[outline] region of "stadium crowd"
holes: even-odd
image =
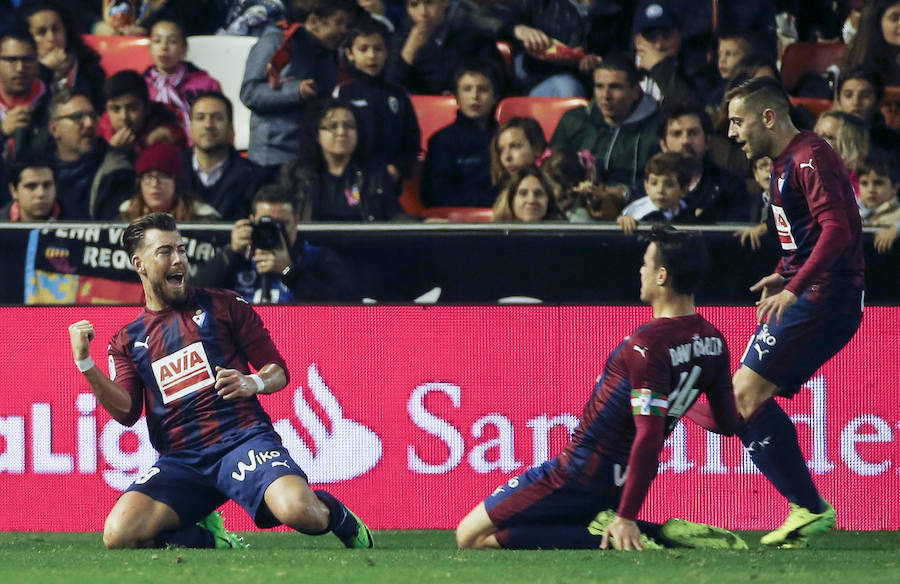
[[[771,160],[750,160],[728,136],[726,91],[756,76],[779,78],[792,97],[794,124],[824,136],[848,166],[864,224],[878,226],[876,250],[887,253],[900,233],[900,2],[895,0],[765,1],[738,6],[683,0],[197,0],[114,1],[0,0],[0,180],[10,185],[0,193],[0,221],[115,221],[158,211],[171,213],[178,221],[233,221],[231,244],[221,251],[216,282],[249,270],[248,295],[274,281],[283,301],[349,298],[339,258],[285,233],[278,254],[252,245],[248,229],[262,217],[271,217],[292,232],[299,222],[446,221],[450,218],[503,221],[611,222],[630,235],[640,225],[658,221],[704,225],[733,223],[742,243],[756,250],[774,229],[768,208]],[[258,37],[243,63],[229,63],[241,78],[234,91],[187,57],[192,36]],[[129,40],[147,36],[146,59],[115,60],[116,39]],[[250,109],[248,127],[237,127],[237,107]],[[250,136],[246,144],[235,143],[239,132]]]

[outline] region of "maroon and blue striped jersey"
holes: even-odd
[[[862,227],[855,194],[844,162],[827,142],[812,132],[801,131],[773,163],[772,176],[770,186],[771,206],[778,235],[782,248],[782,258],[775,271],[788,279],[786,288],[798,297],[813,284],[823,284],[833,281],[847,282],[861,288],[864,283],[864,263],[862,247]]]
[[[272,362],[278,365],[287,373],[287,367],[258,315],[242,297],[231,291],[190,288],[185,304],[160,311],[145,309],[135,320],[118,331],[111,341],[108,349],[110,378],[131,394],[132,404],[128,417],[119,422],[128,425],[135,424],[144,408],[151,442],[160,453],[183,449],[201,449],[219,441],[229,434],[259,426],[272,427],[271,421],[256,397],[223,400],[214,389],[216,367],[235,369],[244,374],[250,374],[249,363],[257,370]]]
[[[735,430],[740,420],[733,398],[727,345],[720,332],[699,314],[673,318],[654,318],[626,338],[610,355],[572,438],[558,458],[560,464],[571,475],[580,476],[589,483],[602,461],[609,459],[629,465],[618,514],[625,518],[635,518],[658,468],[658,459],[666,437],[700,395],[706,395],[715,418],[721,427]]]

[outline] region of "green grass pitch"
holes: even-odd
[[[859,583],[900,582],[900,532],[831,532],[817,537],[809,549],[788,551],[758,549],[760,532],[743,533],[752,550],[742,552],[679,550],[632,552],[594,551],[509,551],[487,552],[457,550],[452,532],[446,531],[375,531],[376,550],[345,550],[333,536],[313,538],[285,532],[255,532],[243,534],[252,548],[245,550],[190,550],[186,549],[105,551],[97,533],[0,533],[0,582],[7,584],[33,583],[176,583],[205,584],[302,582],[308,584],[427,582],[454,583],[468,582],[573,583],[600,582],[605,584],[620,583],[690,582],[694,583],[757,582]]]

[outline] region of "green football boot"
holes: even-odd
[[[374,548],[374,541],[370,531],[363,521],[354,513],[350,509],[345,506],[346,511],[355,519],[357,527],[357,531],[355,536],[347,538],[339,538],[346,547],[351,549]]]
[[[765,546],[787,549],[795,549],[805,547],[808,542],[809,536],[835,528],[836,522],[836,513],[832,505],[826,502],[826,508],[820,513],[814,513],[809,510],[794,503],[790,503],[790,512],[784,523],[778,528],[762,537],[760,543]]]
[[[749,547],[745,541],[736,534],[722,528],[701,523],[695,523],[675,518],[667,520],[661,527],[660,534],[662,540],[667,544],[673,547],[700,549],[745,550]]]
[[[588,526],[588,531],[593,535],[598,536],[602,536],[603,534],[616,517],[615,511],[611,510],[604,510],[597,514]],[[641,543],[645,550],[655,550],[664,549],[664,547],[648,536],[642,533],[640,539]],[[609,541],[612,543],[612,536]]]
[[[216,549],[244,549],[249,547],[249,544],[244,543],[243,538],[235,534],[228,531],[224,528],[224,520],[222,514],[217,511],[213,511],[201,521],[196,523],[198,526],[210,532],[213,536]]]

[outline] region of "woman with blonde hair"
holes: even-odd
[[[870,139],[869,132],[861,118],[852,114],[836,110],[830,110],[821,114],[814,128],[815,133],[827,141],[843,160],[849,172],[852,183],[858,194],[859,191],[858,176],[857,170],[870,151]]]

